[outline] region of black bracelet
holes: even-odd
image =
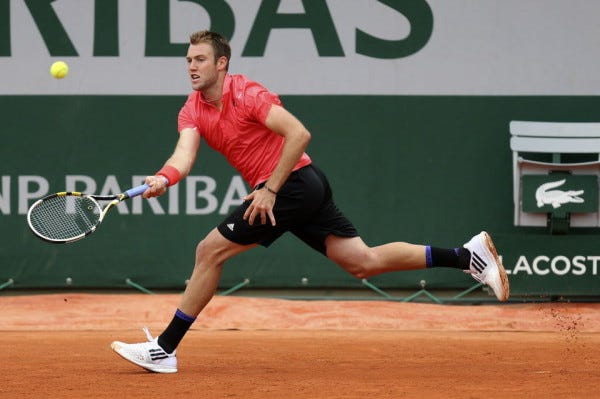
[[[277,192],[273,190],[270,188],[265,184],[263,187],[269,192],[275,195],[277,195]]]

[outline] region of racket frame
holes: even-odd
[[[92,234],[102,222],[107,213],[115,206],[124,200],[140,195],[150,186],[144,184],[133,188],[123,193],[112,195],[90,195],[75,191],[63,192],[59,192],[45,196],[32,204],[29,209],[27,215],[27,222],[30,229],[36,236],[44,241],[55,244],[72,243],[80,240]],[[48,237],[39,232],[33,225],[31,221],[31,215],[33,210],[41,203],[56,197],[65,197],[72,196],[86,198],[92,201],[100,212],[98,220],[96,224],[92,226],[89,230],[77,236],[66,239],[56,239]],[[103,208],[98,201],[111,201]]]

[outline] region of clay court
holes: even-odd
[[[363,398],[597,398],[600,378],[600,304],[569,304],[559,303],[459,306],[383,301],[310,301],[216,296],[178,348],[179,373],[170,375],[151,374],[123,360],[110,350],[112,340],[139,341],[145,339],[140,327],[148,326],[154,334],[159,334],[170,318],[179,298],[176,294],[147,295],[131,294],[100,295],[67,293],[47,295],[17,295],[0,297],[0,333],[5,361],[0,393],[5,398]]]

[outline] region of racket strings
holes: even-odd
[[[81,236],[93,230],[98,223],[101,210],[97,202],[87,197],[71,196],[57,196],[40,202],[31,212],[29,216],[31,227],[41,235],[52,240],[67,240]]]

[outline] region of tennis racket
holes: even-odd
[[[29,227],[36,236],[45,241],[52,243],[70,243],[84,238],[94,232],[111,209],[126,199],[141,195],[149,187],[146,183],[120,194],[103,196],[99,195],[88,195],[77,192],[61,192],[49,195],[36,201],[28,210],[27,219]],[[103,208],[99,203],[109,201]]]

